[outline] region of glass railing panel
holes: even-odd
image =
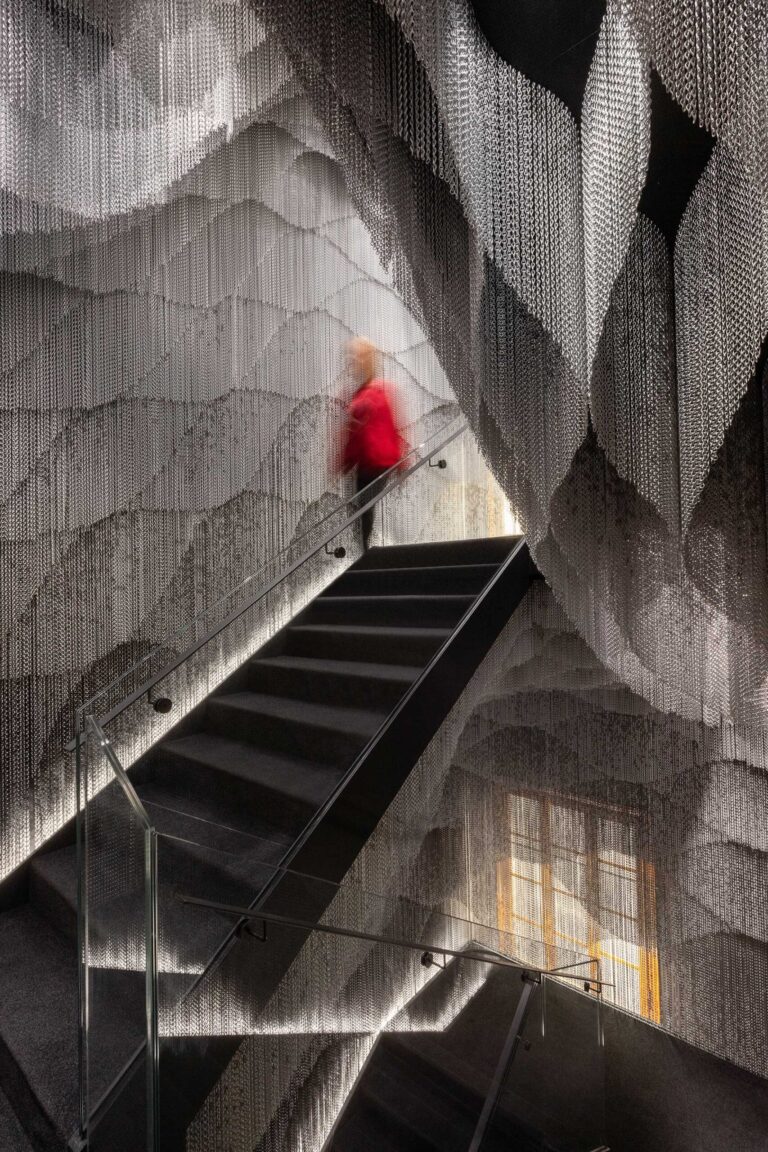
[[[174,1145],[195,1152],[217,1147],[268,1148],[274,1152],[293,1152],[301,1148],[333,1148],[350,1127],[364,1142],[367,1126],[373,1121],[378,1138],[386,1131],[406,1148],[408,1135],[439,1126],[440,1148],[467,1148],[488,1085],[483,1070],[462,1064],[460,1023],[484,985],[490,966],[456,957],[443,966],[424,967],[419,952],[351,937],[315,933],[303,938],[284,925],[271,925],[266,940],[251,939],[238,945],[238,980],[230,967],[226,1013],[215,1025],[236,1032],[236,1048],[191,1116],[185,1133],[176,1132]],[[168,1038],[168,1077],[174,1076],[173,1040]]]
[[[477,1152],[593,1152],[606,1146],[605,1102],[606,1074],[601,1001],[595,983],[575,984],[545,976],[533,988],[527,1016],[523,1022],[517,1043],[511,1036],[505,1060],[501,1062],[498,1088],[489,1100]]]
[[[532,1026],[518,1012],[531,982],[524,979],[524,964],[553,962],[583,973],[586,957],[502,932],[393,891],[377,893],[352,880],[339,884],[278,867],[282,844],[254,836],[243,827],[215,823],[157,802],[146,779],[133,785],[108,747],[114,779],[89,800],[86,813],[89,890],[86,957],[90,1007],[88,1065],[96,1114],[102,1085],[118,1068],[130,1068],[105,1115],[94,1117],[92,1149],[233,1147],[318,1148],[344,1125],[366,1124],[371,1092],[385,1095],[383,1123],[412,1129],[452,1117],[442,1136],[446,1147],[477,1148],[513,1116],[517,1134],[543,1141],[518,1147],[558,1148],[549,1135],[560,1112],[542,1094],[535,1077],[518,1078],[519,1056],[504,1055],[511,1031]],[[567,1047],[567,1027],[557,1015],[543,1017],[552,1058]],[[396,1117],[389,1106],[415,1074],[425,1082]],[[146,976],[155,963],[154,983]]]
[[[88,1134],[116,1083],[127,1077],[134,1081],[136,1090],[132,1122],[137,1147],[144,1149],[151,1126],[151,1099],[147,1092],[146,1042],[148,1031],[148,976],[151,972],[151,893],[148,888],[152,857],[151,828],[105,757],[105,748],[91,731],[80,742],[81,815],[79,884],[81,891],[79,929],[81,950],[82,1048],[82,1124]]]
[[[388,1036],[380,1058],[438,1065],[426,1076],[439,1079],[461,1113],[464,1136],[474,1132],[509,1029],[497,1026],[475,1053],[470,1053],[465,1037],[477,1030],[490,1004],[512,1020],[523,985],[515,953],[534,944],[393,893],[375,893],[352,881],[338,884],[274,866],[271,842],[215,842],[212,830],[202,843],[162,836],[158,838],[159,1074],[159,1122],[165,1148],[236,1146],[245,1132],[256,1148],[269,1129],[270,1149],[322,1146],[304,1141],[325,1138],[375,1046]],[[563,949],[559,961],[577,963],[584,958]],[[254,913],[245,921],[237,913],[250,907]],[[499,993],[499,972],[510,977]]]

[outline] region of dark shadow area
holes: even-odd
[[[575,118],[579,119],[586,82],[605,8],[605,0],[523,0],[511,5],[508,0],[471,0],[479,25],[491,45],[501,58],[535,82],[549,89],[567,105]]]
[[[705,129],[694,123],[681,107],[670,95],[654,69],[651,69],[651,143],[646,181],[638,208],[656,224],[673,248],[679,225],[690,198],[709,160],[715,140]]]

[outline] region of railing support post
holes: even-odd
[[[79,1102],[79,1137],[82,1148],[87,1148],[88,1136],[89,1097],[88,1082],[88,1030],[89,1024],[88,979],[87,860],[87,813],[86,774],[83,763],[83,757],[86,746],[84,739],[84,718],[82,710],[78,709],[76,720],[75,759],[77,879],[77,925],[78,1009],[79,1017],[78,1040]]]
[[[480,1152],[488,1124],[495,1109],[502,1086],[517,1049],[529,1007],[529,1002],[534,990],[541,983],[541,977],[526,971],[522,972],[523,988],[503,1049],[498,1061],[493,1080],[488,1092],[468,1152]]]
[[[160,1152],[159,1129],[159,1015],[158,992],[158,854],[156,829],[150,827],[145,829],[145,905],[146,909],[145,924],[146,987],[147,1071],[147,1152]]]

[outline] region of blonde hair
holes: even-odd
[[[377,376],[379,354],[377,349],[367,338],[357,337],[350,341],[347,347],[347,353],[352,366],[362,383],[366,383]]]

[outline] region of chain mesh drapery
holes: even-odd
[[[652,864],[668,886],[665,939],[659,939],[663,1021],[684,1035],[761,1072],[756,1036],[740,1014],[732,1025],[705,996],[713,965],[722,982],[765,987],[767,935],[756,895],[764,887],[766,846],[752,815],[762,800],[766,767],[766,480],[764,402],[768,285],[766,11],[760,0],[608,1],[578,122],[556,96],[501,60],[482,36],[467,0],[349,0],[42,5],[4,0],[0,25],[0,248],[3,282],[2,340],[4,704],[4,869],[21,859],[67,815],[58,749],[67,707],[83,676],[107,677],[167,619],[168,605],[194,601],[209,558],[226,548],[246,565],[263,547],[278,548],[327,486],[324,468],[308,467],[303,447],[324,438],[332,410],[329,366],[349,328],[367,330],[424,383],[421,355],[432,365],[420,415],[456,396],[517,512],[568,629],[568,644],[548,650],[552,678],[598,677],[600,699],[587,707],[588,687],[524,699],[549,715],[524,746],[547,745],[541,784],[647,810],[656,837]],[[651,95],[653,75],[712,146],[671,239],[641,207],[659,133]],[[514,692],[495,721],[516,732]],[[330,387],[296,393],[293,382],[323,379]]]

